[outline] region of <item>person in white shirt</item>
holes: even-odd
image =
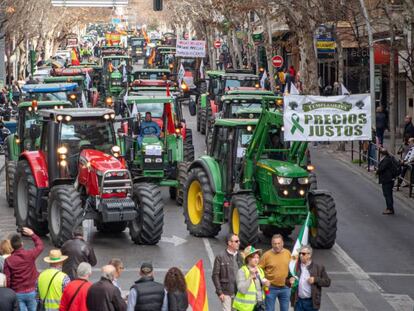
[[[409,138],[408,141],[408,147],[409,147],[408,151],[405,156],[402,162],[401,161],[402,168],[400,177],[398,179],[398,187],[400,187],[404,179],[410,164],[413,164],[414,162],[414,138]],[[406,182],[403,186],[408,185]]]

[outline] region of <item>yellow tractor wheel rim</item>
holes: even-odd
[[[196,225],[200,223],[202,219],[204,210],[203,201],[203,195],[201,185],[198,180],[194,180],[191,184],[188,193],[188,203],[187,205],[188,213],[190,220],[193,225]]]
[[[233,233],[239,235],[240,231],[240,218],[239,213],[237,208],[234,208],[232,212],[232,229]]]

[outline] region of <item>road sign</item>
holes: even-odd
[[[214,42],[214,47],[217,49],[221,47],[221,41],[217,40]]]
[[[278,55],[277,55],[272,58],[272,64],[275,68],[279,68],[282,67],[284,62],[283,57],[282,57]]]

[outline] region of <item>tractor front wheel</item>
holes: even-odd
[[[40,216],[37,212],[37,206],[39,191],[35,183],[34,177],[28,162],[23,160],[18,163],[14,183],[14,207],[16,219],[16,226],[26,226],[31,228],[37,235],[42,236],[46,235],[48,232],[47,222],[39,221]]]
[[[245,247],[248,245],[254,245],[258,242],[259,238],[259,234],[258,229],[259,229],[257,208],[255,199],[253,195],[250,194],[234,195],[232,201],[232,205],[230,219],[230,232],[238,235],[240,240],[240,246]]]
[[[221,229],[220,225],[213,222],[214,217],[213,204],[213,197],[214,195],[207,175],[203,169],[199,168],[195,168],[190,170],[184,190],[184,212],[185,222],[187,226],[187,230],[193,235],[199,237],[213,237],[217,235]]]
[[[331,195],[327,194],[321,194],[321,195],[310,196],[310,210],[313,215],[315,222],[311,228],[310,226],[310,234],[309,234],[311,246],[315,248],[326,249],[330,249],[334,244],[336,239],[337,223],[335,203]]]
[[[164,205],[160,189],[157,185],[149,183],[136,183],[133,188],[133,200],[134,200],[137,212],[137,217],[129,223],[129,230],[132,241],[137,244],[153,245],[158,243],[161,237],[163,231],[164,213]]]
[[[14,196],[14,182],[16,171],[17,166],[17,162],[15,161],[6,160],[5,167],[6,165],[6,196],[8,204],[8,205],[11,209],[13,206],[14,200],[13,202]]]
[[[56,247],[60,247],[64,242],[72,238],[72,233],[74,229],[82,224],[82,203],[80,193],[71,185],[60,185],[52,187],[49,195],[48,214],[48,219],[50,235],[52,242]]]

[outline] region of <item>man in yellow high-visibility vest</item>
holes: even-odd
[[[70,281],[68,275],[61,271],[63,263],[68,257],[63,255],[59,249],[53,249],[49,251],[49,256],[44,258],[44,261],[51,266],[39,275],[37,287],[38,291],[38,296],[41,302],[43,302],[46,311],[58,311],[64,288],[67,286]]]

